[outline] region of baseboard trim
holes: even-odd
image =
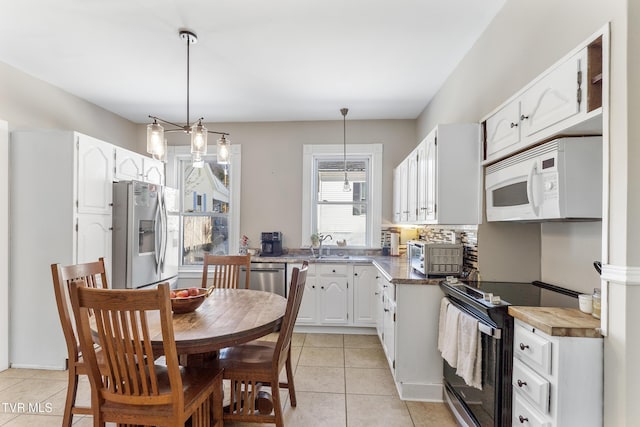
[[[401,400],[429,402],[443,402],[443,384],[439,383],[433,384],[411,383],[406,383],[396,382],[396,386]]]

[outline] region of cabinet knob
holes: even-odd
[[[354,273],[354,276],[358,276],[358,273]]]
[[[517,127],[519,125],[516,123],[511,122],[510,125],[511,128]]]
[[[389,309],[386,309],[385,307],[384,312],[389,312]]]
[[[521,115],[520,118],[521,121],[524,120],[528,119],[529,117],[530,116]]]
[[[519,378],[517,381],[518,388],[519,386],[520,388],[527,385],[527,382],[523,381],[522,382]]]
[[[379,292],[375,292],[374,295],[380,295],[380,293]]]
[[[518,420],[523,424],[524,422],[528,422],[529,421],[528,418],[526,418],[521,415],[519,415]]]
[[[334,273],[336,273],[336,270],[334,269],[331,271]]]
[[[526,349],[530,348],[529,345],[525,345],[524,343],[520,343],[519,346],[522,351],[524,351]]]
[[[312,285],[312,289],[315,289],[315,285]]]
[[[324,290],[324,286],[320,286],[322,287],[320,288]]]

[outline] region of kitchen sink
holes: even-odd
[[[366,262],[370,261],[370,257],[360,256],[338,255],[324,255],[314,259],[317,262],[338,262],[342,261],[345,262],[366,261]]]

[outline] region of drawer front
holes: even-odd
[[[536,373],[519,360],[515,358],[513,367],[512,384],[513,384],[514,394],[520,394],[526,396],[535,407],[544,413],[549,413],[549,393],[550,385],[548,381]]]
[[[545,417],[527,404],[523,397],[519,396],[516,392],[514,395],[512,417],[512,426],[541,427],[551,427],[551,422]]]
[[[551,359],[552,343],[545,338],[525,328],[520,325],[516,324],[514,340],[514,353],[515,357],[523,361],[532,368],[540,373],[551,374]]]
[[[346,263],[342,264],[316,264],[316,275],[325,276],[347,276],[349,265]]]

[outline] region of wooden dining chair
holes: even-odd
[[[84,359],[83,359],[78,338],[76,334],[76,323],[69,302],[69,291],[70,283],[74,281],[81,281],[85,286],[93,288],[109,288],[105,269],[104,258],[99,258],[98,262],[94,262],[64,266],[52,263],[51,267],[55,296],[62,328],[66,343],[68,354],[68,380],[67,393],[63,417],[62,427],[71,427],[74,414],[92,414],[91,407],[76,406],[76,401],[79,375],[86,375],[87,371]],[[98,350],[97,354],[100,365],[103,365],[102,352]]]
[[[241,267],[245,266],[246,270],[244,288],[249,289],[249,285],[251,264],[251,255],[215,255],[205,254],[203,264],[202,289],[211,286],[215,288],[239,288],[240,282],[240,275]]]
[[[291,357],[291,340],[295,323],[304,291],[308,267],[306,260],[301,269],[293,269],[287,304],[278,337],[277,342],[255,341],[221,350],[217,362],[217,367],[223,370],[224,379],[230,380],[231,388],[229,410],[225,412],[223,416],[225,421],[238,421],[264,423],[275,423],[277,427],[283,427],[283,407],[280,397],[280,387],[288,389],[292,408],[297,405],[293,376]],[[265,414],[263,408],[258,408],[259,394],[262,386],[270,386],[273,400],[273,410]],[[283,367],[286,368],[287,383],[281,383],[279,377]]]
[[[88,288],[74,281],[71,285],[71,304],[77,320],[79,338],[88,366],[88,373],[92,388],[92,401],[94,426],[104,426],[106,422],[129,425],[182,426],[190,419],[192,427],[209,427],[213,416],[215,426],[222,427],[222,371],[210,368],[181,367],[178,362],[168,283],[162,283],[156,289],[144,290],[120,290]],[[160,364],[154,358],[151,339],[161,332],[165,364]],[[93,344],[96,339],[100,342],[105,356],[106,372],[100,372]],[[150,331],[146,319],[151,315],[160,317],[161,331]]]

